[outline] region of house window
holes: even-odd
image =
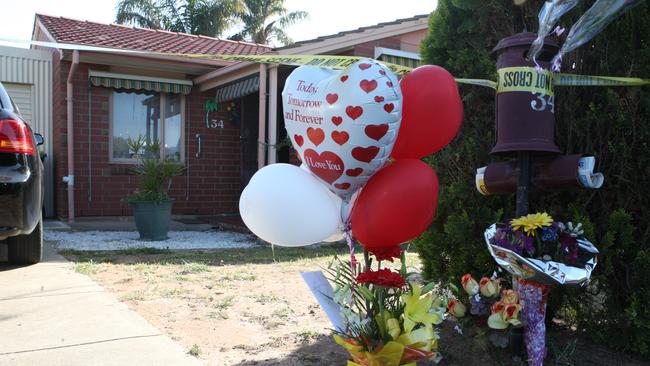
[[[117,162],[133,162],[133,151],[129,150],[128,139],[136,140],[140,137],[144,138],[147,145],[158,141],[161,145],[161,157],[182,162],[184,157],[183,151],[184,101],[184,96],[177,94],[173,94],[150,92],[113,91],[111,107],[111,139],[110,160]]]

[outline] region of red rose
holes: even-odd
[[[368,284],[368,283],[384,287],[393,287],[398,288],[402,287],[406,285],[406,281],[399,273],[392,271],[388,269],[383,269],[376,271],[368,270],[364,272],[358,274],[356,278],[356,282],[360,284]]]
[[[401,258],[401,249],[399,245],[395,246],[380,248],[366,248],[366,250],[375,256],[378,261],[386,260],[391,262],[395,259]]]

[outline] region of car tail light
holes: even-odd
[[[12,119],[4,119],[0,121],[0,152],[22,153],[29,154],[34,154],[35,148],[34,150],[33,140],[29,129],[23,122]]]

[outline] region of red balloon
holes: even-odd
[[[391,156],[396,159],[411,158],[421,158],[436,152],[448,144],[458,132],[463,116],[463,108],[457,85],[452,75],[442,67],[430,65],[426,65],[417,68],[403,77],[400,84],[403,95],[402,120]]]
[[[401,244],[415,238],[429,227],[435,215],[439,190],[437,177],[434,170],[425,163],[416,159],[405,159],[396,161],[382,169],[373,176],[362,189],[353,207],[351,214],[351,226],[354,237],[366,247],[373,248],[383,248]]]

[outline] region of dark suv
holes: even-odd
[[[43,166],[37,146],[43,144],[43,137],[32,132],[31,128],[24,119],[0,82],[0,242],[5,241],[8,245],[8,256],[10,262],[20,264],[33,264],[39,262],[42,257],[43,240],[42,221],[42,208],[44,191],[43,172]]]

